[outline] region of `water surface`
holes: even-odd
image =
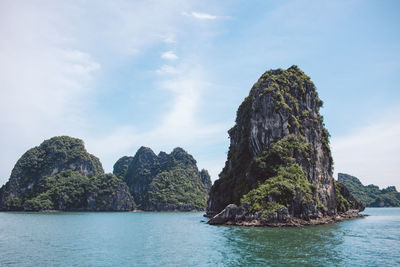
[[[0,212],[0,266],[280,266],[284,265],[341,266],[393,266],[400,265],[400,208],[370,208],[365,211],[373,216],[330,225],[295,228],[252,228],[221,226],[211,226],[201,222],[203,213],[105,213],[101,212],[49,213]]]

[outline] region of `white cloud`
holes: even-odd
[[[55,28],[53,13],[48,10],[48,6],[39,6],[31,2],[24,2],[6,1],[0,3],[0,85],[0,114],[1,112],[0,123],[1,132],[0,145],[2,149],[0,153],[0,184],[4,183],[10,174],[12,167],[19,156],[34,144],[39,144],[44,138],[69,132],[79,129],[86,124],[85,119],[80,115],[86,111],[86,106],[90,101],[88,95],[92,93],[94,79],[101,66],[91,55],[82,50],[64,45],[70,42],[69,38],[57,32]]]
[[[168,36],[163,39],[164,42],[168,44],[175,43],[176,43],[176,41],[175,36],[171,35]]]
[[[161,58],[168,60],[174,60],[178,59],[178,56],[172,51],[167,51],[161,54]]]
[[[176,76],[163,78],[156,86],[161,90],[165,90],[170,93],[170,99],[169,106],[158,122],[155,122],[153,127],[147,130],[141,130],[129,125],[122,126],[107,135],[94,138],[88,138],[88,149],[93,153],[97,155],[102,155],[101,159],[105,164],[106,169],[111,169],[111,164],[124,154],[129,155],[134,155],[137,149],[142,145],[151,147],[155,152],[162,151],[168,152],[179,145],[184,148],[191,147],[189,151],[198,161],[198,167],[209,169],[214,180],[222,169],[225,158],[218,161],[201,160],[193,151],[199,151],[203,149],[207,146],[225,141],[226,137],[226,130],[232,125],[222,124],[208,124],[199,119],[198,112],[200,108],[199,102],[201,101],[203,93],[207,90],[210,85],[206,82],[207,78],[200,67],[194,67],[194,64],[180,64],[176,70]]]
[[[65,134],[83,138],[89,144],[97,129],[88,116],[92,106],[98,104],[96,82],[112,65],[119,65],[123,61],[129,60],[157,44],[164,42],[174,43],[176,34],[182,28],[180,10],[190,8],[191,3],[175,1],[171,2],[161,2],[101,1],[94,5],[90,2],[57,2],[44,0],[39,4],[29,1],[0,1],[0,111],[2,115],[0,119],[0,147],[0,185],[6,181],[16,160],[29,148],[52,136]],[[165,65],[160,68],[159,74],[179,74],[175,67]],[[102,154],[97,155],[102,158]]]
[[[212,20],[217,19],[217,16],[206,13],[194,12],[194,11],[189,13],[185,12],[181,13],[185,16],[191,17],[202,20]]]
[[[170,75],[179,74],[179,70],[176,68],[172,66],[168,65],[162,65],[158,70],[157,68],[156,73],[160,75]]]
[[[400,120],[398,116],[400,109],[396,108],[387,112],[372,120],[370,124],[355,130],[351,133],[344,136],[332,138],[332,148],[335,165],[335,175],[339,172],[346,173],[358,177],[364,185],[373,184],[383,187],[394,185],[400,190],[400,159],[399,155],[400,147]]]

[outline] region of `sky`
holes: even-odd
[[[400,190],[400,28],[400,1],[264,1],[82,1],[0,0],[0,185],[7,181],[15,163],[25,151],[54,136],[67,135],[83,139],[88,151],[100,158],[106,172],[112,172],[113,164],[124,155],[133,156],[140,146],[148,146],[156,152],[171,152],[174,147],[181,147],[194,156],[200,168],[208,169],[214,181],[225,164],[229,143],[227,131],[234,125],[236,110],[258,78],[267,70],[297,65],[312,79],[324,104],[322,111],[325,124],[331,135],[335,177],[341,172],[356,176],[365,184],[375,184],[381,187],[394,185]]]

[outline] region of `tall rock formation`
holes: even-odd
[[[295,65],[286,70],[281,69],[266,71],[253,86],[249,95],[238,108],[235,126],[229,130],[230,144],[227,161],[218,179],[211,189],[207,210],[207,215],[211,217],[222,211],[229,204],[239,205],[247,202],[249,211],[265,217],[276,212],[281,208],[286,209],[289,216],[307,220],[327,215],[335,215],[338,211],[338,202],[343,202],[343,198],[337,198],[340,193],[336,189],[332,173],[333,162],[329,145],[329,133],[324,127],[323,118],[318,111],[323,103],[319,98],[314,85],[309,78]],[[347,201],[345,209],[351,208]]]
[[[104,175],[103,168],[98,158],[88,153],[85,148],[82,140],[65,136],[60,136],[46,140],[39,146],[33,148],[24,153],[14,166],[9,180],[0,190],[0,210],[44,210],[48,209],[63,210],[131,210],[134,204],[125,184],[113,175]],[[102,197],[102,205],[92,206],[97,196]],[[113,199],[113,193],[119,199]],[[72,202],[73,196],[77,198]]]
[[[132,194],[139,209],[150,211],[177,210],[205,210],[208,190],[211,184],[211,181],[207,171],[203,170],[199,172],[195,161],[193,157],[181,148],[176,148],[169,154],[161,151],[158,156],[149,148],[145,147],[141,147],[130,161],[126,173],[122,178],[127,184]],[[122,157],[114,166],[114,171],[121,169],[120,166],[127,161],[127,157]]]

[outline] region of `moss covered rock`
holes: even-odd
[[[339,172],[338,177],[338,182],[344,184],[355,198],[356,199],[361,202],[367,207],[400,207],[400,194],[393,185],[386,188],[382,189],[375,185],[369,185],[365,186],[361,183],[359,179],[353,176]]]
[[[101,164],[98,158],[88,153],[85,148],[82,140],[66,136],[60,136],[45,140],[42,144],[27,151],[17,162],[13,169],[9,180],[0,190],[0,210],[7,210],[78,210],[133,210],[134,203],[126,185],[114,176],[105,175]]]
[[[329,133],[325,127],[319,110],[323,103],[320,99],[313,83],[297,66],[293,66],[286,70],[281,69],[266,71],[254,85],[247,96],[237,110],[236,124],[228,131],[230,138],[230,144],[227,161],[218,179],[211,189],[207,210],[207,215],[212,216],[220,212],[229,204],[234,204],[238,206],[245,203],[249,205],[249,211],[266,216],[283,208],[289,212],[290,216],[307,220],[327,215],[332,215],[342,211],[342,207],[338,208],[338,195],[332,175],[333,162],[329,145]],[[356,207],[349,202],[344,210]]]
[[[179,210],[183,211],[194,210],[205,210],[208,194],[208,189],[211,185],[211,181],[207,171],[203,170],[199,172],[194,158],[181,148],[176,148],[169,154],[161,151],[158,156],[149,148],[145,147],[141,147],[137,152],[130,162],[125,175],[122,179],[127,183],[132,194],[139,209],[150,211]],[[123,157],[118,162],[122,162]]]

